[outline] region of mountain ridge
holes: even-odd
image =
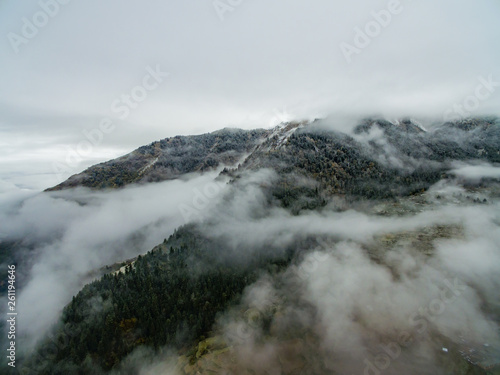
[[[251,131],[228,129],[194,137],[173,137],[144,146],[126,156],[93,167],[59,188],[84,186],[96,189],[120,188],[133,183],[146,183],[181,177],[186,173],[218,170],[231,181],[206,217],[186,223],[147,253],[104,269],[105,275],[84,286],[65,307],[58,322],[24,363],[26,374],[68,374],[141,373],[137,370],[124,370],[134,352],[149,349],[158,355],[166,347],[175,354],[178,374],[191,375],[211,370],[217,373],[267,373],[260,363],[245,361],[245,350],[259,350],[270,345],[277,349],[264,363],[285,373],[323,374],[344,373],[343,368],[361,368],[359,347],[372,351],[398,337],[389,318],[380,329],[379,322],[405,306],[389,308],[391,301],[384,299],[384,286],[404,291],[394,297],[422,292],[423,304],[436,297],[426,289],[435,289],[427,272],[441,280],[445,269],[437,250],[442,242],[466,240],[467,222],[458,218],[467,217],[472,206],[487,216],[500,195],[498,179],[480,179],[469,189],[453,175],[457,163],[500,163],[500,123],[498,119],[473,119],[455,123],[442,123],[428,130],[413,120],[364,119],[348,132],[339,130],[338,124],[320,119],[311,123],[289,122],[271,129]],[[438,367],[445,374],[489,374],[482,366],[499,363],[498,353],[470,335],[463,339],[430,327],[425,340],[409,348],[387,373],[435,374]],[[337,318],[355,326],[359,341],[350,348],[320,346],[328,336],[328,324],[336,327]],[[331,310],[322,301],[328,300],[341,310],[322,326],[320,318]],[[484,298],[481,307],[488,316],[497,316],[498,306]],[[431,362],[419,363],[421,343],[435,356]],[[129,173],[137,177],[117,186],[117,179]],[[439,184],[462,185],[463,189],[441,189]],[[463,350],[476,350],[473,362]],[[359,301],[365,288],[375,291]],[[402,316],[405,329],[416,328]],[[408,372],[406,358],[416,367]],[[345,306],[352,306],[344,317],[342,312]],[[367,269],[376,279],[365,278]],[[319,293],[316,300],[311,297],[311,290]],[[323,264],[328,272],[321,275]]]
[[[304,156],[311,147],[318,151],[317,142],[335,143],[336,149],[346,149],[341,152],[359,154],[366,144],[377,151],[385,152],[382,148],[389,146],[399,153],[407,154],[409,163],[412,159],[429,158],[441,162],[447,158],[460,160],[473,159],[483,159],[493,162],[500,162],[500,153],[495,153],[495,142],[498,138],[498,119],[492,118],[467,119],[455,122],[445,122],[428,131],[415,120],[404,118],[393,122],[382,119],[368,119],[358,121],[352,132],[338,131],[329,127],[328,120],[316,120],[312,122],[293,122],[283,123],[271,129],[246,130],[227,128],[213,132],[194,136],[177,136],[164,139],[139,148],[124,156],[95,165],[46,190],[55,191],[81,186],[95,189],[118,188],[134,183],[158,182],[178,178],[188,173],[212,170],[223,165],[229,168],[252,168],[262,165],[270,165],[269,159],[274,158],[273,154],[286,152],[298,161],[288,161],[288,165],[305,163]],[[481,153],[474,153],[475,143],[483,142],[486,138],[490,138],[492,145]],[[296,147],[288,147],[293,139],[298,137],[305,141]],[[346,177],[345,173],[337,168],[338,178]],[[317,140],[318,135],[326,135],[328,139]],[[383,137],[387,142],[377,143],[377,138]],[[373,137],[378,129],[383,133]],[[381,160],[372,160],[379,165]],[[372,139],[361,139],[371,135]],[[459,143],[467,144],[467,149]],[[335,167],[330,171],[335,175]],[[240,166],[235,165],[244,159]]]

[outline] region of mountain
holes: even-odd
[[[426,131],[415,120],[405,119],[392,122],[382,119],[367,119],[360,122],[351,133],[338,131],[329,120],[317,120],[311,123],[301,122],[282,124],[270,130],[246,130],[227,129],[197,136],[168,138],[142,147],[120,158],[96,165],[47,190],[52,191],[82,186],[97,189],[122,187],[134,183],[142,184],[174,179],[188,173],[214,170],[221,166],[228,166],[221,173],[235,178],[246,171],[269,168],[279,173],[280,179],[272,188],[273,194],[287,206],[304,197],[297,207],[318,207],[324,203],[324,199],[338,194],[367,198],[386,198],[414,193],[426,188],[440,179],[443,173],[450,169],[452,161],[469,160],[481,160],[500,163],[499,141],[500,133],[497,119],[465,119],[454,123],[434,124],[431,131]]]
[[[435,123],[425,127],[415,120],[364,119],[347,132],[330,120],[286,123],[269,130],[240,130],[228,129],[197,136],[168,138],[138,149],[125,156],[92,167],[47,191],[85,187],[93,189],[114,189],[178,178],[185,174],[217,170],[230,180],[228,191],[206,219],[181,226],[161,244],[85,286],[65,308],[53,330],[23,362],[23,374],[60,374],[141,373],[151,358],[161,364],[149,373],[182,374],[340,374],[354,371],[419,374],[490,374],[497,370],[500,356],[496,341],[489,342],[468,326],[475,318],[488,328],[500,321],[500,307],[488,297],[490,289],[476,273],[466,281],[468,290],[455,305],[446,305],[421,331],[423,317],[414,325],[406,318],[424,303],[435,303],[441,275],[454,264],[454,259],[443,259],[441,246],[449,241],[458,249],[478,227],[455,217],[492,217],[500,190],[497,178],[462,182],[455,178],[458,163],[481,165],[500,163],[500,119],[481,118],[449,123]],[[399,345],[402,329],[419,327],[411,346]],[[389,354],[389,367],[369,359],[382,349]],[[463,246],[480,248],[487,237]],[[438,184],[462,184],[459,188],[447,189]],[[470,267],[477,265],[471,257]]]
[[[215,168],[220,165],[233,164],[237,162],[248,153],[252,151],[268,132],[264,130],[245,131],[238,129],[224,129],[213,133],[196,136],[178,136],[151,143],[117,159],[96,165],[87,169],[81,173],[70,177],[67,181],[47,190],[52,191],[65,189],[80,186],[99,189],[106,188],[117,188],[133,183],[140,183],[157,182],[177,178],[185,174],[193,172],[201,172]]]

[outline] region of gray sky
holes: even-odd
[[[469,98],[470,114],[499,113],[500,95],[500,73],[499,25],[500,3],[496,0],[459,1],[411,0],[376,1],[296,0],[209,0],[187,1],[73,0],[42,8],[38,1],[0,0],[0,192],[15,188],[41,189],[58,183],[61,178],[54,170],[54,161],[68,166],[67,158],[86,138],[84,130],[94,135],[92,147],[84,152],[80,149],[78,160],[70,165],[74,174],[85,167],[130,151],[138,146],[173,135],[201,133],[229,126],[248,128],[267,127],[291,118],[312,118],[332,113],[406,115],[443,118]],[[138,102],[121,102],[122,95],[130,95],[133,90]],[[98,129],[103,121],[107,124],[107,134]],[[357,28],[371,35],[360,37]],[[355,52],[346,57],[345,48]],[[490,88],[483,86],[489,79]]]

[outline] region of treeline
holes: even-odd
[[[286,207],[290,207],[297,212],[303,209],[314,209],[325,204],[332,195],[343,195],[355,200],[376,199],[385,199],[420,193],[445,177],[453,161],[482,160],[493,163],[500,162],[500,126],[496,120],[483,119],[454,124],[446,124],[434,131],[426,132],[407,120],[398,126],[383,120],[370,120],[356,128],[355,133],[359,135],[367,134],[376,127],[382,130],[383,138],[376,140],[368,138],[363,141],[355,136],[328,130],[316,125],[297,130],[280,148],[265,147],[273,144],[274,140],[270,139],[240,167],[239,172],[248,169],[270,168],[278,172],[279,180],[271,189],[274,196]],[[297,183],[299,175],[317,183],[315,186]]]
[[[256,254],[247,262],[238,262],[224,249],[224,245],[199,234],[194,226],[187,226],[180,229],[165,242],[137,260],[133,265],[128,265],[124,273],[108,274],[84,287],[65,308],[60,321],[51,336],[58,342],[57,350],[48,350],[50,339],[41,344],[35,355],[25,362],[23,374],[95,374],[98,368],[106,371],[117,367],[122,359],[136,347],[143,345],[158,349],[166,345],[174,349],[191,346],[196,340],[209,335],[218,313],[225,311],[230,305],[237,302],[244,288],[256,280],[259,272],[267,270],[274,272],[287,266],[292,258],[293,252],[273,252]]]
[[[96,189],[111,188],[118,188],[132,183],[143,182],[157,182],[176,178],[187,173],[211,170],[222,164],[234,164],[246,153],[252,150],[258,141],[266,134],[265,130],[224,129],[216,132],[193,136],[178,136],[164,139],[139,148],[131,153],[116,159],[90,167],[81,173],[73,176],[62,183],[48,190],[57,190],[79,186],[83,186]]]

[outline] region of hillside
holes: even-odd
[[[249,131],[228,129],[197,136],[168,138],[140,148],[125,156],[94,166],[56,186],[46,190],[51,191],[80,186],[98,189],[122,187],[132,183],[156,182],[177,178],[185,174],[213,170],[222,165],[233,166],[237,169],[226,168],[222,173],[234,176],[247,170],[270,168],[277,171],[282,177],[274,192],[287,204],[289,198],[298,194],[310,197],[314,207],[321,202],[323,197],[338,194],[346,194],[368,198],[405,195],[422,190],[438,180],[445,171],[450,168],[450,162],[464,160],[484,160],[490,162],[500,162],[499,142],[500,136],[498,119],[473,119],[439,125],[427,132],[409,120],[403,120],[393,123],[380,119],[368,119],[361,122],[351,134],[337,131],[328,120],[317,120],[312,123],[294,123],[284,124],[271,130],[257,130]],[[316,182],[315,186],[297,184],[296,175],[303,176]]]
[[[341,132],[327,119],[307,123],[287,123],[270,130],[224,130],[199,136],[166,138],[122,157],[90,168],[48,191],[84,186],[92,189],[123,188],[128,184],[143,184],[178,178],[187,173],[219,170],[231,179],[228,190],[205,220],[184,225],[149,252],[85,286],[65,308],[51,335],[40,342],[34,354],[23,360],[23,374],[61,374],[140,373],[146,358],[153,358],[163,366],[173,361],[173,368],[155,373],[196,374],[339,374],[364,371],[380,349],[400,342],[401,332],[412,332],[413,340],[391,359],[386,374],[491,374],[500,362],[500,344],[497,335],[500,307],[492,298],[494,271],[476,272],[484,264],[469,257],[471,277],[456,260],[460,253],[445,257],[451,249],[481,249],[485,242],[494,244],[498,226],[496,215],[500,194],[498,178],[482,178],[474,181],[456,177],[458,163],[481,165],[500,163],[500,121],[496,119],[470,119],[455,123],[435,124],[430,130],[409,119],[391,122],[383,119],[365,119],[349,132]],[[422,320],[407,319],[423,310],[448,281],[449,274],[464,279],[466,293],[427,322],[421,333]],[[470,218],[487,220],[479,229]]]
[[[254,148],[267,132],[263,130],[245,131],[238,129],[226,129],[198,136],[178,136],[151,143],[119,158],[90,167],[81,173],[71,177],[66,181],[46,191],[52,191],[81,186],[98,189],[107,188],[118,188],[133,183],[157,182],[177,178],[185,174],[193,172],[201,172],[215,168],[222,164],[233,164],[237,162]]]

